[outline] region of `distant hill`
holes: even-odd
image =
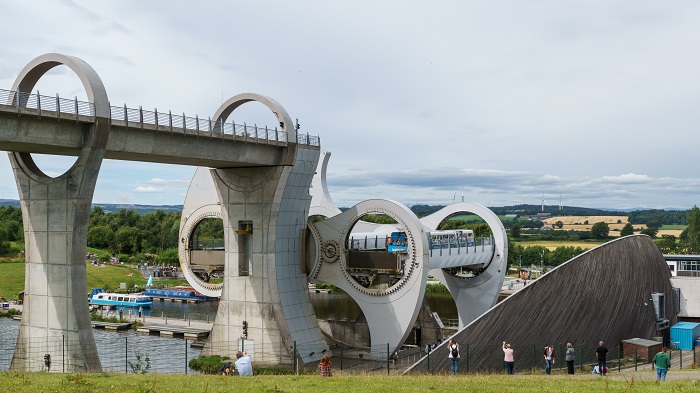
[[[580,207],[562,206],[561,211],[558,206],[545,206],[544,212],[552,214],[554,216],[626,216],[628,212],[620,210],[606,210]],[[498,215],[515,214],[522,216],[534,215],[543,212],[541,205],[513,205],[515,206],[493,207],[488,208]],[[413,205],[411,209],[415,214],[421,217],[431,214],[443,208],[445,205]]]

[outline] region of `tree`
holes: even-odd
[[[659,248],[662,252],[663,253],[672,253],[676,251],[677,247],[676,241],[676,237],[673,235],[662,235],[662,239],[658,244]]]
[[[648,236],[652,238],[656,238],[657,235],[659,230],[658,229],[658,228],[653,227],[649,227],[644,229],[640,232],[640,233]]]
[[[693,253],[698,253],[700,250],[700,208],[696,205],[688,211],[686,216],[688,225],[685,235],[688,252]]]
[[[521,231],[522,227],[518,222],[514,222],[510,229],[510,235],[514,238],[519,238],[521,235]]]
[[[597,239],[604,239],[608,237],[609,231],[609,226],[607,223],[603,222],[598,222],[594,224],[593,225],[591,229],[592,236]]]
[[[103,249],[107,248],[111,248],[114,240],[114,233],[110,227],[106,225],[102,225],[100,226],[90,227],[88,231],[87,244],[91,247]]]
[[[562,221],[558,221],[552,226],[559,229],[562,229],[564,227],[564,223]]]
[[[620,236],[628,236],[633,234],[634,233],[634,229],[632,224],[631,223],[627,223],[622,229],[620,233]]]
[[[120,253],[138,253],[140,249],[141,242],[139,229],[135,227],[126,226],[118,229],[114,236],[114,248],[116,252]]]

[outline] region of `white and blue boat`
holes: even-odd
[[[150,308],[152,304],[152,298],[141,294],[132,294],[110,293],[101,288],[93,288],[89,300],[89,304],[101,306],[120,307],[137,307]]]
[[[174,287],[170,288],[159,289],[151,288],[145,289],[142,293],[147,296],[157,299],[166,300],[186,302],[197,302],[209,300],[209,298],[197,292],[191,287]]]

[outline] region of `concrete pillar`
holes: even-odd
[[[50,69],[61,64],[68,66],[80,77],[91,101],[95,103],[96,124],[76,124],[77,131],[84,134],[85,141],[82,150],[73,167],[61,176],[54,178],[48,177],[37,167],[29,154],[8,152],[18,188],[24,223],[26,259],[25,293],[23,314],[15,352],[10,367],[13,371],[100,372],[101,368],[89,318],[86,277],[86,250],[87,232],[93,192],[109,135],[109,105],[104,87],[94,70],[80,59],[57,54],[39,56],[27,65],[18,78],[13,89],[28,93],[43,74]],[[45,355],[50,355],[50,368],[45,365]]]
[[[297,148],[296,158],[293,166],[217,169],[211,171],[221,203],[226,241],[225,272],[221,299],[211,335],[203,353],[208,355],[217,354],[232,357],[242,345],[257,365],[291,364],[293,360],[293,346],[295,341],[302,362],[315,361],[329,351],[313,311],[309,297],[307,275],[301,264],[301,237],[306,229],[310,200],[309,189],[319,158],[319,148]],[[247,342],[240,344],[244,333],[244,320],[247,325]]]

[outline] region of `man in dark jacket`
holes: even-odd
[[[607,370],[606,363],[606,356],[608,352],[608,349],[604,346],[604,342],[600,340],[599,345],[599,346],[596,350],[596,355],[598,359],[598,364],[601,376],[605,375]]]

